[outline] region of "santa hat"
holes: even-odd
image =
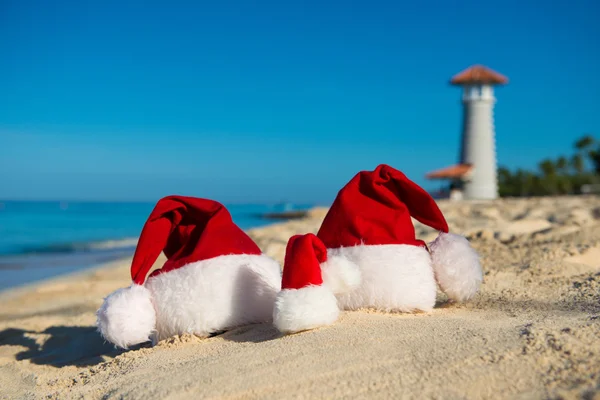
[[[261,255],[261,250],[250,237],[233,222],[230,214],[224,206],[216,201],[199,198],[179,196],[169,196],[160,200],[157,204],[143,227],[133,259],[131,267],[131,277],[134,283],[143,286],[147,275],[160,253],[164,252],[167,260],[161,269],[154,271],[149,277],[176,269],[191,263],[226,255],[241,254]]]
[[[442,290],[453,300],[462,301],[469,299],[476,293],[482,280],[481,268],[478,256],[464,237],[449,232],[448,224],[434,199],[423,189],[399,171],[382,163],[373,171],[361,171],[340,191],[324,220],[317,234],[328,249],[337,249],[361,245],[365,246],[380,245],[405,245],[425,248],[431,253],[432,265],[436,279]],[[411,217],[424,224],[439,231],[438,238],[428,247],[424,241],[417,239]]]
[[[145,342],[156,329],[157,318],[152,294],[145,284],[148,273],[162,251],[168,259],[162,267],[151,273],[149,277],[172,273],[192,263],[208,260],[214,260],[231,255],[261,255],[261,249],[232,220],[226,208],[218,202],[206,199],[178,196],[170,196],[159,200],[142,229],[131,266],[132,286],[118,290],[107,297],[98,312],[97,326],[104,338],[118,346],[126,348],[132,345]]]
[[[448,224],[433,198],[424,190],[406,177],[403,173],[386,165],[380,165],[373,171],[361,171],[338,194],[316,235],[293,237],[288,244],[283,274],[284,278],[274,312],[274,320],[281,331],[289,333],[331,323],[337,318],[339,307],[352,309],[369,306],[385,309],[412,310],[416,309],[427,310],[434,306],[436,294],[435,280],[452,300],[466,300],[476,293],[483,277],[478,256],[464,237],[449,233]],[[411,217],[439,231],[438,237],[430,246],[416,237]]]
[[[273,318],[274,325],[282,332],[288,333],[311,329],[323,325],[331,324],[337,319],[339,312],[336,298],[331,288],[324,284],[321,265],[327,261],[327,249],[320,239],[313,234],[293,236],[289,239],[286,250],[282,281],[282,291],[278,294],[275,306]]]

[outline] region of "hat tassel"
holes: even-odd
[[[150,291],[143,285],[133,284],[129,287],[119,289],[107,296],[97,313],[97,323],[98,329],[101,334],[106,340],[123,349],[128,349],[130,346],[146,342],[151,340],[151,335],[155,332],[156,320],[156,316]]]
[[[471,246],[468,240],[464,237],[456,234],[441,232],[438,236],[429,246],[431,253],[433,269],[437,281],[440,287],[448,296],[452,300],[460,302],[466,301],[472,298],[477,292],[483,280],[482,270],[478,254]]]
[[[361,272],[359,268],[355,263],[340,255],[332,255],[321,265],[323,281],[331,289],[334,294],[340,294],[347,293],[358,287],[361,282]]]

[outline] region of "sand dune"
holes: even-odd
[[[481,292],[469,304],[450,304],[442,293],[432,314],[387,314],[366,310],[344,313],[333,326],[283,337],[269,324],[244,326],[207,339],[185,336],[168,339],[154,347],[144,346],[122,353],[104,342],[94,329],[94,313],[105,294],[128,283],[128,260],[3,294],[0,305],[0,398],[300,398],[448,398],[453,399],[600,398],[600,199],[596,197],[566,197],[459,203],[439,202],[453,231],[467,235],[482,255],[485,277]],[[316,232],[326,210],[317,208],[305,219],[249,231],[263,250],[282,261],[287,238],[295,233]],[[436,233],[416,222],[418,235],[431,239]]]

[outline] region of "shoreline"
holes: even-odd
[[[115,263],[122,262],[131,262],[135,249],[135,245],[131,245],[134,241],[137,243],[138,238],[128,238],[110,239],[94,242],[76,243],[71,247],[84,249],[80,251],[48,252],[26,254],[6,255],[0,255],[0,270],[4,275],[4,282],[9,282],[8,287],[0,283],[0,296],[9,291],[24,287],[32,287],[60,277],[67,277]],[[243,230],[247,233],[305,217],[311,213],[311,209],[300,211],[303,217],[287,216],[288,212],[274,213],[278,216],[265,217],[265,223]],[[45,266],[50,263],[59,265],[51,266]],[[83,251],[88,248],[92,251]],[[31,273],[35,276],[26,276]],[[321,207],[314,207],[313,209],[318,209]],[[10,284],[11,281],[16,283]]]
[[[104,342],[95,329],[95,313],[105,295],[130,283],[128,258],[69,275],[62,276],[0,295],[0,398],[187,398],[191,397],[230,398],[279,398],[297,396],[316,398],[385,398],[401,396],[409,398],[592,398],[600,395],[600,262],[600,197],[563,197],[559,198],[508,199],[485,203],[439,203],[452,231],[467,235],[481,256],[485,279],[479,294],[466,304],[452,304],[440,294],[436,308],[429,314],[397,314],[368,310],[344,311],[333,325],[288,336],[280,335],[270,323],[248,325],[205,339],[185,335],[164,340],[153,347],[145,345],[121,352]],[[281,262],[288,237],[296,233],[317,232],[327,208],[314,208],[306,218],[245,230],[265,252]],[[416,234],[423,239],[436,233],[415,223]]]
[[[3,280],[0,284],[0,294],[10,289],[51,279],[61,276],[67,276],[71,274],[97,267],[113,262],[130,258],[133,256],[134,248],[129,249],[117,249],[110,251],[104,251],[93,253],[43,254],[45,255],[8,256],[0,258],[0,271],[3,276]]]
[[[0,272],[4,276],[0,281],[0,292],[9,288],[85,269],[122,258],[133,256],[141,228],[155,204],[151,202],[68,202],[40,201],[6,201],[0,212],[0,217],[4,223],[0,228]],[[232,204],[227,206],[230,214],[235,223],[243,229],[267,226],[277,221],[262,216],[266,214],[277,215],[278,219],[287,217],[275,214],[279,211],[288,212],[295,210],[305,212],[309,204],[286,204]]]

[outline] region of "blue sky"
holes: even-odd
[[[213,198],[225,202],[263,202],[280,200],[327,203],[356,172],[387,162],[430,190],[438,185],[424,180],[425,172],[457,162],[461,117],[460,90],[447,84],[451,76],[472,64],[482,63],[510,77],[510,84],[497,90],[496,121],[498,163],[512,167],[533,167],[541,158],[570,153],[573,141],[586,132],[600,134],[600,23],[599,1],[484,1],[294,2],[10,1],[0,3],[0,198],[27,199],[153,200],[174,193]]]

